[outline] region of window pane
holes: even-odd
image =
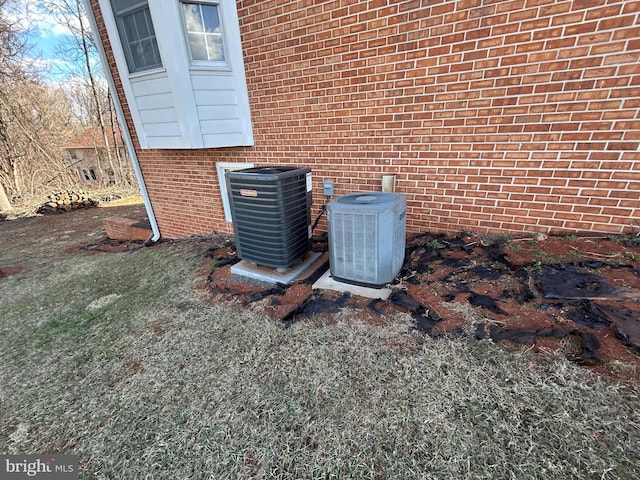
[[[130,70],[134,72],[157,67],[161,65],[158,49],[154,39],[147,39],[145,40],[141,40],[130,45],[130,55],[132,64]]]
[[[130,3],[142,4],[142,7],[124,14],[116,15],[118,28],[130,73],[142,71],[162,66],[159,51],[149,10],[147,4],[139,1]],[[123,0],[117,3],[123,3]]]
[[[190,44],[191,53],[193,60],[208,60],[207,48],[204,34],[189,34],[188,36]]]
[[[214,61],[225,61],[223,46],[222,37],[219,35],[207,35],[206,37],[207,41],[209,60]]]
[[[137,45],[137,56],[136,65],[145,67],[149,68],[149,66],[157,66],[159,63],[159,57],[156,44],[153,40],[149,39],[140,41]]]
[[[183,2],[182,7],[187,35],[191,52],[192,60],[211,61],[225,61],[224,45],[218,7],[219,6],[211,4],[189,3]]]
[[[214,5],[201,5],[202,12],[204,23],[205,28],[207,33],[221,33],[220,27],[220,23],[218,13],[218,7]]]
[[[202,21],[199,6],[191,4],[186,4],[182,4],[184,14],[187,32],[203,32],[204,30],[202,25]]]
[[[146,38],[150,36],[150,28],[152,28],[147,22],[147,18],[144,11],[140,11],[132,14],[137,30],[137,38]]]
[[[122,24],[124,32],[123,32],[125,39],[134,40],[138,38],[137,29],[135,20],[134,15],[127,15],[122,17]]]

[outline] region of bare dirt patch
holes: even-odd
[[[106,239],[103,224],[104,218],[114,216],[126,216],[142,220],[146,217],[146,212],[142,203],[116,207],[79,209],[57,215],[37,215],[17,218],[0,222],[0,237],[3,247],[0,251],[0,270],[5,271],[15,269],[22,270],[36,268],[45,262],[52,261],[61,256],[90,252],[92,246],[97,246],[92,250],[103,251],[121,251],[135,246],[133,245],[113,245]]]
[[[65,250],[66,253],[77,253],[90,255],[100,253],[116,253],[135,250],[146,247],[144,241],[128,240],[117,240],[111,239],[104,235],[96,243],[92,243],[88,245],[76,245]]]
[[[23,270],[22,268],[18,267],[13,267],[9,266],[9,267],[0,268],[0,279],[19,273]]]

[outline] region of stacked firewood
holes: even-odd
[[[47,197],[47,201],[38,209],[38,213],[61,213],[66,211],[70,211],[75,209],[93,207],[98,205],[98,201],[91,198],[85,192],[61,191],[53,193]]]

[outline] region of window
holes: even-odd
[[[114,171],[112,168],[108,168],[106,172],[107,174],[108,179],[108,183],[107,183],[109,186],[117,184],[116,183],[116,176]]]
[[[221,62],[225,62],[226,60],[222,29],[219,11],[219,5],[210,3],[203,3],[181,2],[182,10],[187,38],[192,61]]]
[[[161,67],[162,63],[150,14],[147,0],[111,0],[118,31],[121,41],[130,73],[134,73]]]
[[[90,170],[89,170],[92,180],[95,181],[97,180],[97,177],[94,168],[90,168]]]
[[[183,149],[237,147],[254,145],[238,15],[235,0],[91,0],[99,5],[106,30],[100,37],[101,41],[111,46],[117,71],[141,149]],[[92,26],[96,29],[95,20],[89,11]],[[104,50],[100,47],[101,57],[106,57]],[[101,178],[97,170],[99,181],[108,181]]]

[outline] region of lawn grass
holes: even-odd
[[[64,255],[41,266],[0,280],[0,377],[3,385],[0,406],[0,451],[7,453],[66,453],[80,456],[81,478],[136,479],[222,479],[231,478],[298,479],[497,479],[638,478],[640,458],[640,404],[637,389],[611,384],[562,359],[537,356],[472,339],[432,339],[412,330],[407,315],[391,316],[385,326],[367,325],[353,312],[342,312],[331,323],[318,320],[286,325],[243,310],[238,303],[212,299],[197,290],[195,272],[207,242],[181,242],[127,253],[93,255]]]

